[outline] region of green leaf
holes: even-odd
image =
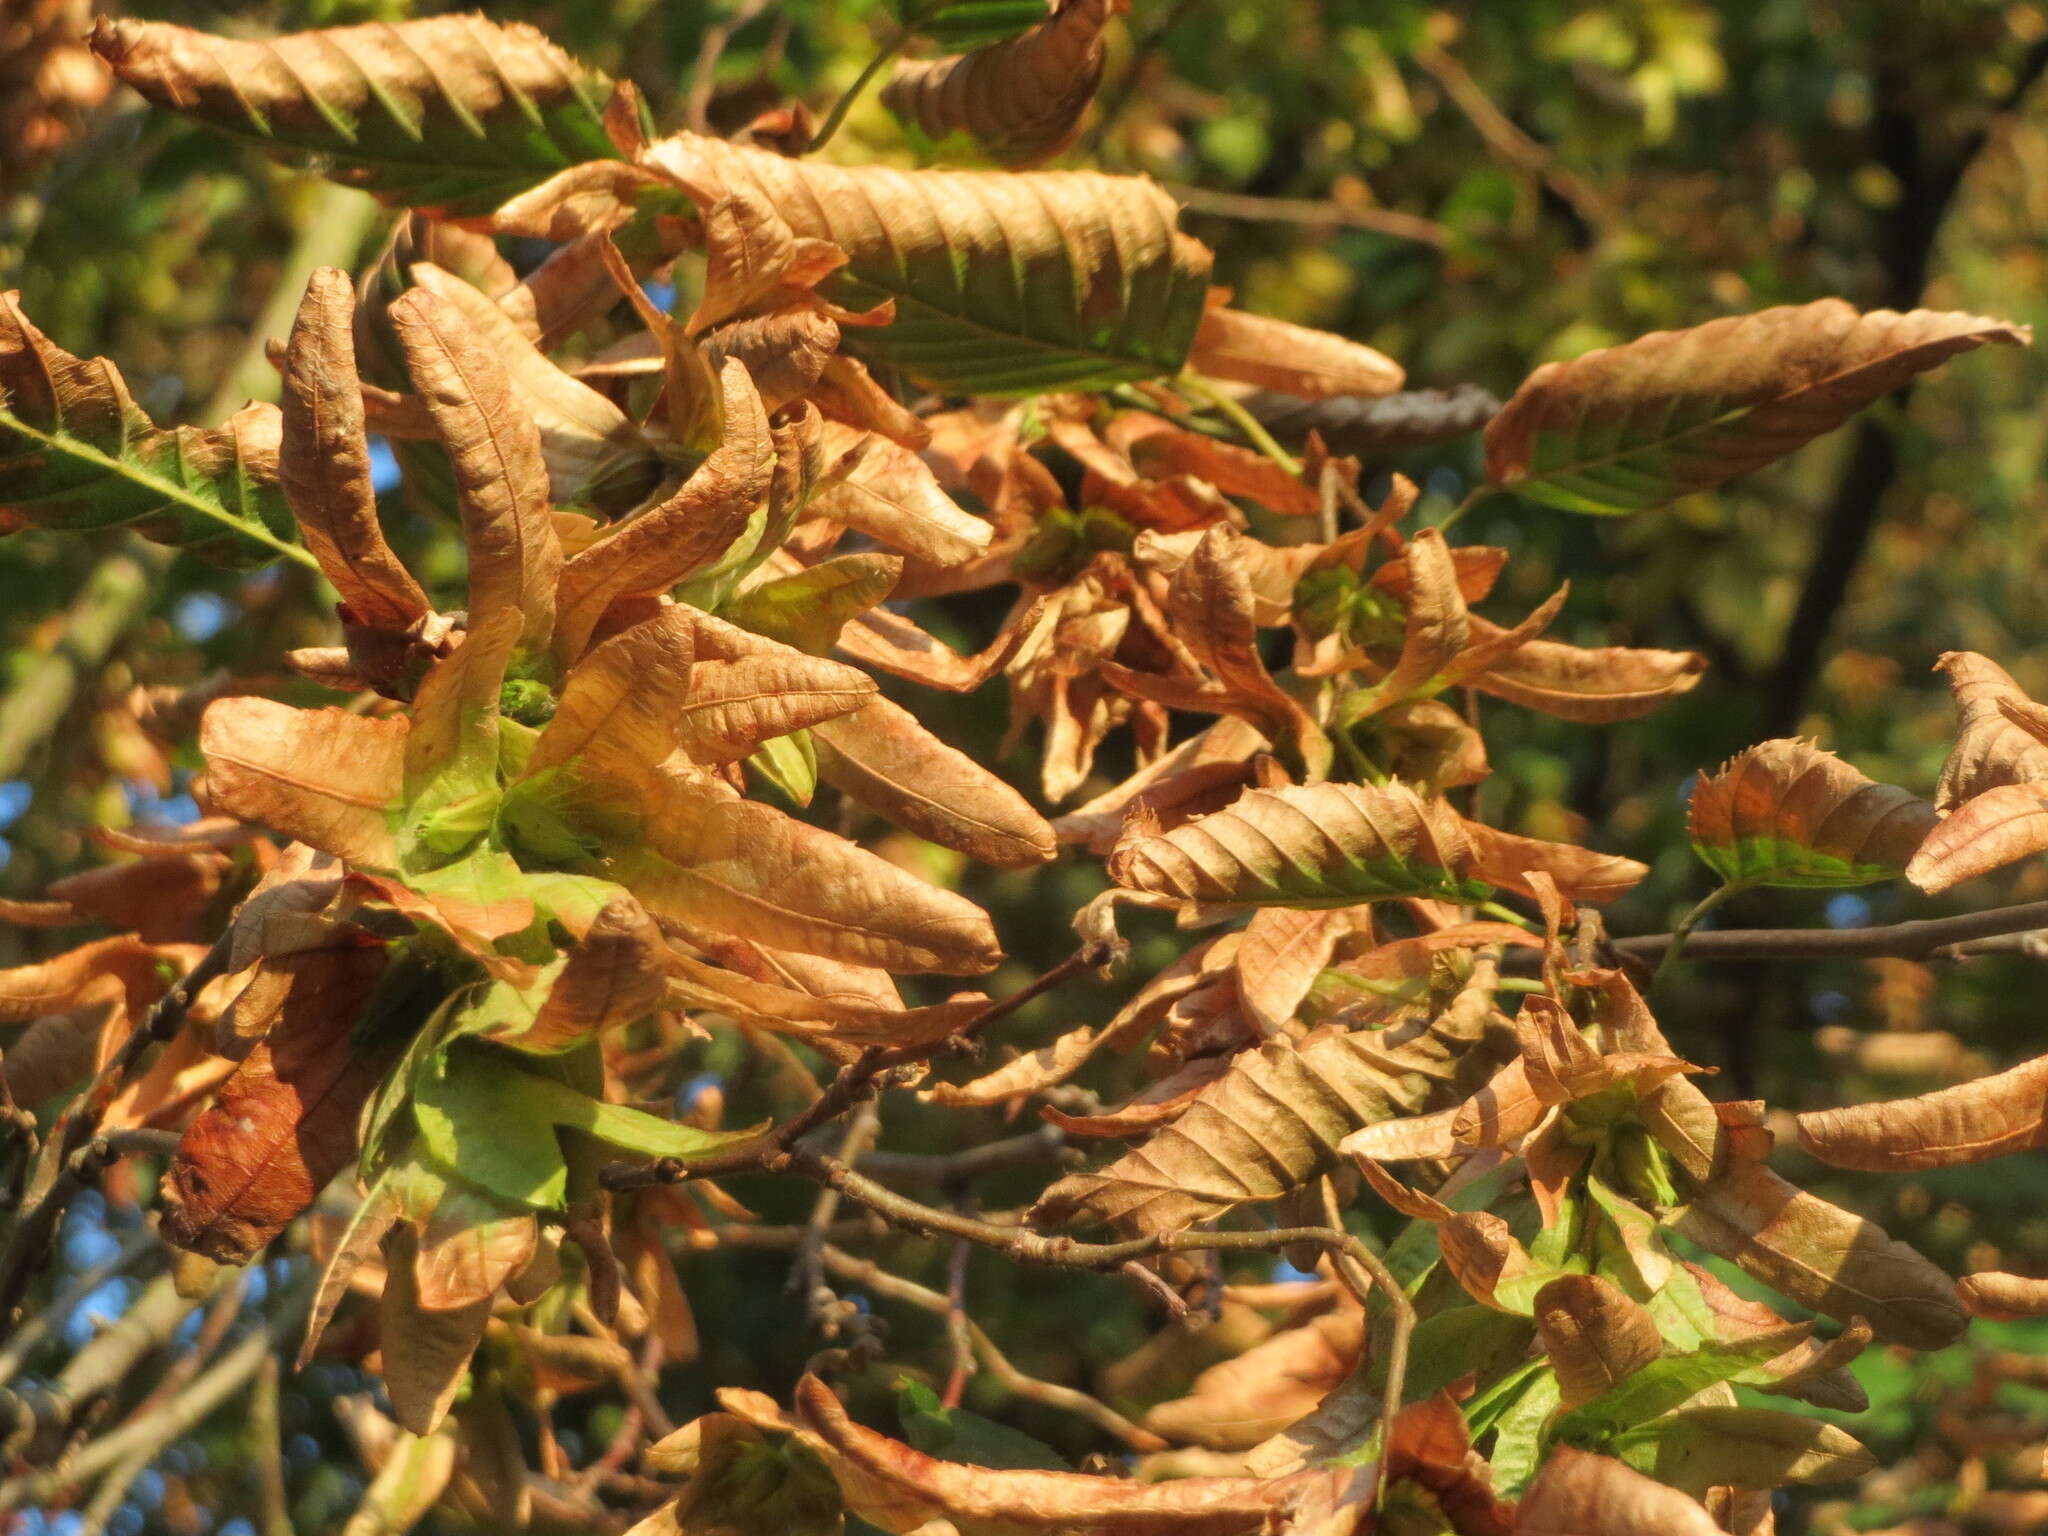
[[[1045,18],[1048,10],[1043,0],[894,0],[894,9],[902,27],[948,51],[959,51],[1003,41],[1020,34]]]
[[[1616,1433],[1671,1412],[1707,1387],[1743,1378],[1754,1369],[1797,1345],[1810,1331],[1810,1327],[1790,1326],[1731,1341],[1709,1343],[1689,1352],[1665,1355],[1649,1363],[1606,1393],[1563,1416],[1554,1430],[1558,1439],[1587,1449],[1597,1448]]]
[[[1683,1410],[1623,1432],[1610,1443],[1609,1452],[1626,1465],[1698,1497],[1717,1484],[1768,1490],[1788,1483],[1847,1482],[1877,1468],[1877,1461],[1861,1443],[1836,1426],[1803,1415],[1736,1407],[1702,1407]]]
[[[101,19],[91,46],[122,79],[155,104],[184,112],[217,129],[294,158],[316,157],[329,176],[393,202],[453,217],[476,217],[570,165],[620,157],[602,123],[611,81],[576,62],[530,25],[493,23],[476,14],[311,31],[263,41],[223,38],[165,23]]]
[[[557,1080],[523,1070],[507,1055],[485,1046],[456,1044],[436,1054],[419,1074],[413,1088],[413,1108],[425,1144],[436,1159],[494,1194],[535,1207],[560,1207],[566,1193],[568,1170],[556,1129],[578,1130],[623,1153],[691,1160],[709,1156],[758,1136],[758,1130],[706,1132],[627,1107],[599,1102]]]
[[[818,772],[814,742],[809,730],[800,730],[767,741],[746,760],[750,770],[796,806],[808,806],[815,794]]]
[[[1488,1459],[1493,1470],[1495,1489],[1502,1497],[1517,1497],[1535,1477],[1545,1444],[1544,1430],[1560,1401],[1560,1385],[1553,1371],[1546,1369],[1531,1377],[1511,1406],[1502,1413],[1496,1423],[1496,1437]]]
[[[897,1412],[908,1443],[924,1454],[943,1460],[999,1469],[1033,1469],[1071,1471],[1071,1466],[1056,1450],[1027,1434],[962,1408],[945,1409],[937,1393],[925,1384],[905,1377],[897,1382]]]
[[[902,561],[894,557],[858,553],[825,560],[797,574],[762,583],[729,602],[720,616],[750,631],[817,656],[831,651],[844,624],[886,599],[900,577]]]
[[[318,571],[312,553],[290,539],[294,526],[277,478],[282,417],[271,405],[250,406],[218,428],[159,429],[133,400],[119,372],[105,359],[79,359],[54,344],[22,313],[16,293],[0,294],[0,534],[24,527],[83,532],[127,524],[156,542],[179,546],[215,564],[241,568],[261,566],[283,556]]]

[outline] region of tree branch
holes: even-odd
[[[1691,960],[1886,958],[1921,960],[1947,957],[1942,952],[1974,941],[2048,927],[2048,902],[2036,902],[1942,919],[1927,919],[1855,929],[1729,929],[1694,932],[1685,942],[1685,956]],[[1658,962],[1677,936],[1665,933],[1614,939],[1611,947],[1625,958],[1646,963]]]

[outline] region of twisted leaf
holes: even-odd
[[[335,179],[371,191],[388,201],[457,217],[475,217],[567,166],[619,156],[602,122],[611,82],[570,58],[533,27],[463,15],[311,31],[260,42],[222,38],[165,23],[101,18],[90,42],[123,80],[150,100],[278,153],[318,156]]]
[[[1727,884],[1822,888],[1854,887],[1903,873],[1937,821],[1933,806],[1903,790],[1873,782],[1843,760],[1800,741],[1787,739],[1763,743],[1731,759],[1718,774],[1700,781],[1691,799],[1689,830],[1696,852]]]
[[[218,428],[159,429],[133,400],[118,370],[106,359],[80,359],[56,346],[23,314],[17,293],[0,294],[0,535],[29,526],[81,532],[128,523],[156,542],[182,546],[216,564],[250,568],[283,556],[311,563],[304,550],[288,540],[292,522],[279,485],[280,417],[273,406],[250,406]]]
[[[1485,435],[1487,480],[1546,504],[1581,513],[1614,514],[1650,509],[1757,468],[1836,428],[1867,405],[1950,357],[1989,342],[2018,345],[2032,340],[2029,328],[1977,315],[1928,311],[1859,313],[1840,299],[1826,299],[1651,335],[1536,369],[1488,426]]]
[[[1563,1446],[1553,1453],[1518,1507],[1516,1529],[1520,1536],[1645,1536],[1721,1536],[1721,1528],[1697,1501],[1611,1458]]]
[[[425,594],[385,541],[378,518],[353,337],[354,286],[341,270],[327,266],[312,273],[287,346],[283,374],[280,476],[303,536],[357,624],[402,630],[429,611]]]
[[[797,236],[830,241],[848,252],[848,264],[818,285],[820,294],[853,310],[894,303],[892,324],[846,328],[842,344],[868,359],[895,367],[943,392],[1009,394],[1092,388],[1176,371],[1185,361],[1205,304],[1210,253],[1175,228],[1176,206],[1150,181],[1084,172],[985,173],[846,168],[682,133],[649,147],[643,163],[702,198],[747,193],[781,212]]]
[[[1115,0],[1059,0],[1052,13],[1021,34],[962,54],[933,60],[899,62],[881,97],[891,111],[936,143],[964,133],[993,160],[1010,167],[1028,167],[1055,156],[1072,143],[1101,78],[1105,53],[1102,32],[1117,7]]]

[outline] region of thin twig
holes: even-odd
[[[1019,1397],[1084,1417],[1133,1450],[1146,1453],[1167,1449],[1167,1442],[1117,1413],[1114,1409],[1079,1390],[1029,1376],[1016,1367],[971,1317],[966,1319],[967,1335],[981,1365],[999,1384]],[[822,1252],[827,1267],[835,1277],[887,1299],[893,1299],[941,1316],[948,1310],[947,1297],[880,1268],[874,1261],[858,1258],[829,1244]]]
[[[151,1129],[125,1129],[95,1136],[72,1149],[64,1158],[59,1171],[39,1200],[20,1215],[0,1265],[0,1338],[10,1333],[31,1277],[50,1256],[57,1223],[74,1197],[92,1184],[106,1167],[122,1156],[141,1154],[167,1155],[177,1148],[178,1133]]]
[[[980,1033],[1041,995],[1086,970],[1099,968],[1113,959],[1108,944],[1088,943],[1009,997],[991,1003],[949,1039],[938,1044],[866,1049],[855,1061],[842,1068],[822,1094],[806,1108],[750,1146],[724,1156],[689,1163],[669,1157],[646,1165],[612,1164],[601,1171],[604,1187],[620,1190],[756,1171],[770,1171],[801,1139],[873,1096],[890,1073],[940,1057],[968,1053]]]
[[[733,36],[763,13],[771,0],[743,0],[731,16],[706,28],[702,36],[684,106],[684,122],[694,133],[707,134],[711,131],[708,116],[708,109],[716,84],[716,68]]]
[[[837,1214],[840,1198],[837,1190],[820,1189],[796,1252],[788,1284],[790,1290],[805,1298],[807,1307],[818,1313],[817,1299],[822,1291],[828,1307],[836,1298],[824,1287],[820,1254],[828,1230]],[[857,1164],[879,1131],[879,1114],[873,1099],[860,1106],[841,1137],[837,1157],[849,1166]]]
[[[1694,933],[1686,943],[1686,955],[1696,961],[1886,958],[1929,960],[1948,948],[1976,940],[2048,927],[2048,902],[2035,902],[1941,919],[1926,919],[1853,929],[1722,929]],[[1612,948],[1623,957],[1645,963],[1656,962],[1670,946],[1675,935],[1663,933],[1612,940]]]
[[[894,59],[915,35],[917,27],[933,7],[927,7],[895,29],[889,37],[871,58],[854,81],[838,99],[810,141],[806,152],[815,152],[826,144],[842,124],[854,104],[879,72]]]
[[[247,1425],[248,1452],[256,1473],[262,1536],[293,1536],[281,1443],[280,1402],[280,1363],[275,1355],[267,1355],[260,1367],[252,1396]]]
[[[1293,223],[1314,226],[1354,228],[1440,248],[1448,243],[1445,226],[1424,217],[1381,208],[1352,206],[1332,200],[1256,196],[1218,191],[1169,182],[1166,190],[1185,208],[1196,213],[1251,222]]]

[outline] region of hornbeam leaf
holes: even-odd
[[[1497,1063],[1480,1045],[1492,1007],[1497,968],[1481,958],[1466,985],[1438,1016],[1376,1029],[1321,1034],[1298,1046],[1284,1039],[1238,1055],[1223,1076],[1200,1091],[1188,1108],[1141,1146],[1099,1170],[1070,1175],[1048,1189],[1030,1213],[1034,1225],[1112,1221],[1136,1233],[1175,1231],[1249,1201],[1275,1199],[1338,1162],[1340,1141],[1363,1125],[1443,1108],[1476,1090]]]
[[[307,551],[288,539],[292,524],[279,483],[281,417],[271,405],[252,405],[216,428],[159,429],[132,398],[118,370],[106,359],[80,359],[58,347],[23,314],[17,293],[0,293],[0,535],[28,526],[80,532],[128,523],[156,542],[185,547],[213,564],[254,567],[284,556],[311,564]]]
[[[1948,358],[1988,342],[2018,345],[2031,341],[2031,329],[1982,316],[1922,310],[1860,314],[1840,299],[1829,299],[1713,321],[1687,330],[1660,332],[1535,370],[1485,430],[1486,470],[1490,483],[1569,511],[1612,515],[1655,508],[1767,464],[1841,425],[1859,410]]]
[[[1784,1484],[1850,1481],[1876,1469],[1877,1461],[1860,1442],[1836,1426],[1814,1418],[1771,1410],[1703,1405],[1686,1409],[1623,1432],[1611,1442],[1615,1455],[1627,1465],[1699,1497],[1716,1485],[1769,1490]]]
[[[1933,806],[1904,790],[1874,782],[1842,760],[1796,739],[1766,741],[1730,760],[1718,774],[1701,780],[1690,801],[1689,830],[1696,853],[1730,885],[1841,889],[1891,878],[1903,873],[1937,821]]]
[[[825,1382],[808,1374],[797,1383],[795,1414],[786,1416],[761,1394],[728,1390],[720,1393],[720,1403],[760,1429],[791,1433],[829,1468],[854,1514],[890,1532],[958,1530],[991,1536],[1029,1530],[1084,1536],[1250,1536],[1318,1474],[1312,1471],[1289,1477],[1192,1477],[1156,1482],[1053,1471],[990,1468],[935,1458],[853,1422]]]
[[[602,120],[611,82],[570,58],[533,27],[461,15],[311,31],[263,41],[221,38],[167,23],[101,18],[90,41],[95,52],[145,98],[283,154],[318,157],[335,179],[395,202],[452,217],[482,216],[511,196],[572,165],[619,156]]]
[[[2048,782],[1999,785],[1968,800],[1930,831],[1906,868],[1907,878],[1921,889],[1935,895],[1955,885],[2048,850]]]
[[[1720,1536],[1721,1528],[1699,1503],[1612,1458],[1563,1446],[1553,1453],[1519,1505],[1516,1529],[1520,1536],[1686,1536]]]
[[[1943,766],[1934,799],[1938,810],[1951,813],[1976,796],[2001,786],[2048,781],[2048,743],[2024,724],[2042,707],[2032,702],[2004,670],[1988,658],[1973,652],[1946,652],[1937,660],[1936,669],[1947,676],[1958,714],[1958,736]]]
[[[853,667],[818,656],[788,650],[783,654],[747,655],[728,660],[699,661],[692,669],[688,696],[672,718],[677,745],[693,761],[710,765],[744,759],[772,739],[854,714],[877,697],[874,681]]]
[[[1482,901],[1491,889],[1468,875],[1474,854],[1461,822],[1439,803],[1427,802],[1399,782],[1381,786],[1327,783],[1246,791],[1228,808],[1190,821],[1164,834],[1126,836],[1109,858],[1110,873],[1125,887],[1190,901],[1308,907],[1341,907],[1384,898],[1426,896],[1456,901]]]
[[[1962,1277],[1957,1284],[1958,1296],[1966,1310],[1974,1317],[1994,1321],[2015,1321],[2048,1316],[2048,1280],[1999,1271],[1981,1271]]]
[[[821,722],[811,729],[821,779],[908,831],[1000,867],[1022,867],[1050,861],[1058,850],[1052,829],[1012,786],[927,731],[907,709],[877,696],[852,714]]]
[[[970,901],[929,884],[828,832],[713,787],[673,778],[663,784],[646,820],[647,849],[617,853],[605,873],[633,891],[650,911],[700,933],[735,934],[773,946],[892,970],[976,974],[993,968],[1002,955],[987,915]]]
[[[1865,1319],[1880,1338],[1922,1349],[1937,1349],[1955,1341],[1967,1324],[1948,1276],[1910,1247],[1892,1239],[1878,1226],[1786,1182],[1760,1163],[1735,1161],[1670,1220],[1676,1231],[1801,1304],[1841,1320]]]
[[[202,786],[207,805],[253,824],[270,826],[313,847],[369,869],[395,868],[397,849],[389,817],[401,800],[408,721],[403,716],[376,721],[335,709],[303,710],[252,695],[220,699],[208,707],[200,722],[199,748],[207,764]]]
[[[305,540],[358,624],[402,631],[429,611],[425,593],[385,542],[378,516],[353,335],[356,305],[353,284],[341,270],[325,266],[312,273],[288,342],[283,370],[280,475]]]
[[[1550,1281],[1535,1294],[1533,1314],[1540,1341],[1558,1377],[1563,1406],[1575,1409],[1605,1396],[1661,1356],[1663,1343],[1655,1321],[1645,1308],[1610,1281],[1598,1276],[1571,1274]]]
[[[1012,167],[1028,167],[1055,156],[1072,143],[1101,79],[1105,54],[1102,32],[1117,7],[1116,0],[1057,0],[1052,12],[1022,34],[965,53],[932,60],[900,61],[881,95],[884,105],[936,144],[963,133],[994,161]]]
[[[1972,1163],[2048,1146],[2048,1055],[2000,1073],[1916,1097],[1798,1115],[1799,1140],[1803,1149],[1832,1166],[1879,1171],[1905,1171]]]
[[[829,240],[848,252],[848,264],[818,285],[822,296],[856,311],[893,301],[895,318],[887,325],[845,327],[843,346],[872,361],[887,364],[944,393],[1019,394],[1092,388],[1174,372],[1184,363],[1203,313],[1211,257],[1205,246],[1176,230],[1176,208],[1164,191],[1147,180],[1085,172],[915,172],[830,165],[685,133],[650,145],[641,163],[702,199],[747,192],[782,213],[797,237]]]

